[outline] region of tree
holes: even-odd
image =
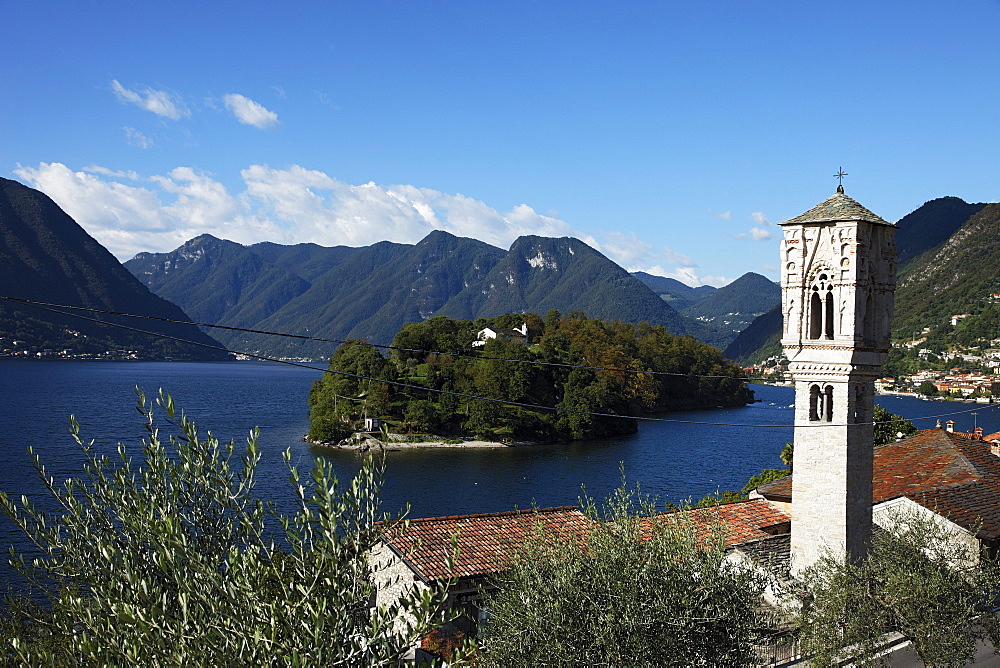
[[[919,432],[918,428],[914,426],[912,422],[899,415],[890,412],[876,403],[873,413],[874,428],[873,433],[874,445],[879,446],[894,442],[902,438]]]
[[[339,484],[328,463],[318,462],[308,483],[289,465],[297,510],[292,517],[276,513],[253,494],[260,452],[254,430],[242,455],[210,435],[200,437],[196,427],[162,392],[156,402],[177,432],[163,443],[151,406],[140,392],[137,408],[145,419],[146,434],[140,458],[119,444],[117,460],[99,455],[81,439],[75,421],[70,429],[85,458],[85,475],[57,486],[36,456],[36,466],[56,503],[57,513],[39,511],[25,498],[19,505],[0,493],[0,507],[39,549],[40,557],[29,561],[22,555],[12,562],[32,586],[26,597],[10,604],[2,627],[8,659],[27,665],[380,665],[395,661],[436,622],[437,602],[428,591],[409,590],[398,602],[371,608],[370,551],[381,535],[377,499],[384,466],[371,458],[348,486]],[[272,539],[269,529],[282,529]]]
[[[938,391],[934,383],[928,380],[926,380],[921,382],[918,388],[918,392],[926,396],[934,396],[938,394]]]
[[[762,576],[726,560],[720,532],[700,533],[685,513],[655,515],[651,502],[622,486],[606,503],[601,514],[592,499],[584,499],[583,510],[592,521],[588,536],[562,537],[538,530],[499,579],[497,592],[486,599],[491,619],[480,637],[478,655],[486,666],[582,665],[746,665],[753,661],[752,642],[764,620],[759,603],[764,584]],[[710,508],[697,512],[714,513]]]
[[[812,654],[814,666],[833,666],[848,658],[856,665],[876,664],[886,633],[894,630],[909,639],[920,659],[929,665],[965,665],[974,658],[977,641],[987,638],[1000,647],[1000,623],[991,611],[1000,581],[1000,564],[979,550],[978,542],[949,528],[945,521],[921,509],[893,514],[882,531],[875,532],[871,550],[864,561],[855,565],[842,556],[826,555],[803,574],[803,605],[798,621],[803,654]]]

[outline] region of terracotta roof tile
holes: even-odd
[[[404,529],[393,527],[382,537],[407,563],[419,577],[428,582],[455,578],[482,576],[501,572],[512,553],[539,527],[565,537],[582,536],[588,531],[589,521],[577,507],[558,507],[534,510],[415,519]],[[452,553],[457,545],[458,553],[451,572],[446,567],[446,556]]]
[[[904,496],[948,517],[965,528],[976,531],[984,538],[1000,537],[1000,457],[991,453],[989,441],[971,439],[942,429],[929,429],[897,442],[877,447],[874,454],[873,483],[873,504]],[[791,501],[792,480],[791,476],[758,487],[756,491],[766,498],[778,501]]]
[[[690,518],[700,536],[708,537],[712,532],[719,530],[724,531],[724,546],[731,547],[768,538],[777,534],[786,533],[791,519],[790,515],[772,505],[765,499],[750,499],[681,511],[685,517]]]

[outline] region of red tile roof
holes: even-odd
[[[969,438],[940,429],[928,429],[906,439],[874,448],[873,504],[904,496],[947,517],[967,529],[977,531],[981,538],[1000,538],[1000,458],[991,453],[989,442]],[[758,492],[766,498],[783,501],[791,500],[791,476],[758,487]]]
[[[708,537],[718,530],[724,532],[724,547],[730,547],[771,537],[776,534],[785,533],[791,518],[789,514],[773,506],[765,499],[750,499],[681,511],[684,517],[692,521],[699,537]]]
[[[577,507],[559,507],[544,509],[417,519],[411,520],[408,527],[390,529],[383,538],[422,580],[432,582],[455,578],[482,576],[501,572],[512,554],[537,527],[564,537],[584,536],[591,522]],[[455,546],[459,549],[451,572],[446,568],[446,555],[454,553]]]

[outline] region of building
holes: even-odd
[[[881,376],[881,366],[888,351],[896,268],[895,227],[847,196],[840,185],[833,196],[804,213],[780,224],[785,238],[781,247],[783,324],[782,345],[796,389],[795,412],[795,469],[791,532],[791,571],[800,572],[816,561],[827,550],[847,553],[852,560],[865,556],[873,527],[871,506],[874,381]]]
[[[437,589],[447,587],[447,599],[445,604],[454,617],[453,626],[464,634],[473,634],[484,616],[479,605],[481,592],[494,589],[493,578],[503,571],[509,558],[538,529],[566,538],[586,536],[590,520],[576,507],[557,507],[544,509],[415,519],[404,524],[392,526],[383,536],[382,543],[372,556],[378,603],[399,595],[404,588],[416,586]],[[449,568],[447,558],[457,550],[457,554]]]
[[[508,329],[503,328],[487,327],[481,330],[477,334],[477,338],[472,345],[474,347],[483,347],[489,339],[502,338],[507,340],[522,343],[527,343],[528,327],[524,322],[520,328]]]
[[[893,510],[904,507],[924,513],[931,513],[951,526],[954,535],[970,540],[974,539],[989,552],[995,553],[1000,544],[1000,434],[983,436],[981,428],[970,433],[954,432],[954,423],[948,422],[946,426],[926,430],[904,439],[874,448],[872,497],[869,503],[875,524],[883,526],[890,520]],[[799,467],[796,461],[795,474],[760,486],[752,496],[766,499],[778,508],[792,510],[794,535],[795,509],[802,488],[793,479],[799,475]]]

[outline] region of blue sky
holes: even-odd
[[[383,239],[414,243],[436,227],[505,247],[520,234],[576,235],[630,270],[642,269],[697,284],[721,285],[751,270],[775,278],[776,222],[795,216],[833,193],[841,165],[848,193],[886,219],[896,220],[929,199],[951,194],[972,202],[999,200],[1000,110],[1000,2],[635,2],[631,3],[484,1],[442,2],[204,3],[40,2],[5,3],[0,75],[0,174],[44,190],[122,260],[140,251],[166,251],[203,232],[237,241],[363,245]]]

